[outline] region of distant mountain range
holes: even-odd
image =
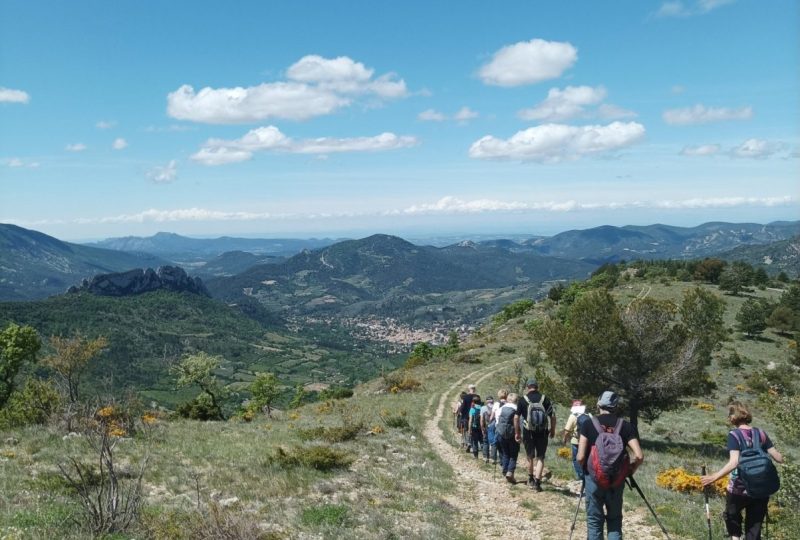
[[[112,239],[90,245],[71,244],[21,227],[0,224],[0,300],[21,300],[42,298],[64,292],[69,287],[95,275],[176,264],[210,282],[213,294],[230,299],[246,291],[283,310],[309,306],[367,306],[372,310],[380,298],[390,298],[394,304],[402,297],[508,287],[532,287],[546,280],[580,278],[600,264],[625,259],[701,258],[725,253],[725,257],[758,258],[772,274],[793,265],[792,242],[777,248],[776,256],[766,260],[770,253],[744,250],[748,246],[760,246],[788,240],[800,235],[800,221],[759,224],[708,223],[691,228],[662,225],[613,227],[607,226],[564,232],[551,237],[541,237],[464,241],[443,247],[419,246],[395,237],[376,235],[367,239],[336,242],[331,239],[254,239],[238,238],[196,239],[163,232],[147,238],[131,237]],[[414,304],[425,305],[429,299]],[[276,281],[268,286],[263,281]]]
[[[0,224],[0,300],[27,300],[41,298],[65,292],[67,288],[87,277],[145,267],[158,267],[168,262],[152,254],[123,252],[63,242],[45,234],[8,224]]]
[[[176,263],[207,261],[226,252],[239,251],[259,255],[268,255],[282,257],[291,256],[305,249],[314,249],[330,245],[338,241],[334,239],[258,239],[227,237],[208,239],[191,238],[172,233],[160,232],[153,236],[147,237],[137,237],[133,236],[109,239],[87,244],[89,246],[128,252],[147,252]]]
[[[774,222],[766,225],[746,223],[739,224],[715,222],[707,223],[694,227],[678,227],[660,224],[645,226],[626,226],[622,227],[604,226],[583,230],[567,231],[548,238],[535,239],[521,243],[540,254],[587,261],[599,264],[621,260],[646,259],[687,259],[708,257],[744,245],[759,245],[787,239],[800,233],[800,221]]]
[[[416,310],[428,306],[432,311],[455,310],[456,303],[461,307],[483,295],[486,302],[504,295],[487,294],[486,290],[519,287],[531,295],[530,289],[538,289],[544,281],[585,278],[596,266],[580,261],[569,260],[466,242],[443,248],[415,245],[395,236],[374,235],[364,239],[340,242],[326,248],[303,252],[281,263],[255,266],[233,277],[207,280],[206,285],[214,297],[233,302],[244,296],[256,298],[270,309],[289,315],[328,312],[393,316],[412,316]],[[473,291],[474,297],[464,298],[465,291]],[[459,302],[455,302],[449,295],[461,295]]]
[[[800,273],[800,236],[796,236],[790,239],[783,240],[764,245],[752,245],[740,246],[731,250],[718,255],[721,259],[731,261],[745,261],[756,267],[764,268],[769,274],[776,274],[783,271],[790,277],[798,277]]]

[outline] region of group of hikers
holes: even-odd
[[[606,529],[608,540],[620,540],[622,536],[622,506],[624,489],[627,482],[645,498],[632,476],[645,460],[636,428],[621,416],[621,398],[608,389],[597,400],[596,414],[588,413],[582,400],[574,399],[561,435],[562,444],[570,443],[574,474],[581,483],[579,500],[585,497],[588,540],[602,540]],[[527,461],[527,487],[541,493],[545,457],[550,439],[555,439],[557,419],[552,401],[540,391],[537,379],[528,379],[524,395],[501,389],[483,401],[472,383],[453,405],[455,425],[461,436],[462,449],[496,466],[499,460],[502,476],[510,483],[517,484],[516,472],[519,453],[524,448]],[[752,416],[746,406],[734,401],[729,407],[729,421],[733,427],[728,436],[729,462],[717,472],[701,477],[702,486],[707,486],[730,473],[723,519],[731,540],[760,540],[770,495],[780,487],[773,460],[782,464],[783,458],[764,431],[751,427]],[[708,516],[709,538],[711,533],[711,522]],[[657,516],[645,499],[656,520]],[[659,523],[664,534],[666,529]]]

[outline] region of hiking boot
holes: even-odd
[[[535,484],[535,481],[533,477],[529,477],[528,481],[527,482],[527,486],[531,488],[534,488]]]
[[[505,477],[507,481],[508,482],[514,484],[512,483],[517,483],[515,482],[514,473],[511,471],[510,471],[506,473]]]
[[[542,492],[543,490],[541,486],[541,481],[539,480],[535,480],[534,483],[534,490],[537,492]]]

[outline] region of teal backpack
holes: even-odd
[[[760,499],[767,498],[779,490],[780,482],[777,470],[770,457],[762,448],[761,433],[757,428],[752,428],[752,441],[748,442],[738,428],[732,431],[739,444],[740,450],[739,462],[737,469],[738,476],[745,485],[747,495],[752,498]]]

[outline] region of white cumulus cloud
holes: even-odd
[[[161,184],[173,182],[177,177],[177,160],[171,160],[166,166],[157,166],[153,167],[146,172],[146,177],[153,182]]]
[[[479,113],[473,110],[466,106],[464,106],[455,113],[453,117],[455,121],[462,122],[468,122],[468,121],[479,117]]]
[[[30,97],[28,93],[24,91],[10,88],[0,87],[0,103],[15,103],[26,104],[30,101]]]
[[[72,143],[74,144],[70,144],[66,145],[65,150],[72,152],[79,152],[83,151],[87,149],[86,145],[82,143]]]
[[[418,114],[417,119],[423,121],[431,121],[440,122],[445,120],[446,116],[442,113],[433,109],[428,109]]]
[[[99,120],[101,121],[96,122],[95,127],[98,129],[105,130],[113,128],[116,124],[116,123],[117,122],[113,121]]]
[[[551,122],[567,120],[583,115],[587,106],[595,105],[603,101],[607,95],[605,88],[601,87],[578,86],[578,87],[569,86],[563,89],[555,88],[550,89],[546,99],[532,108],[522,110],[518,113],[519,117],[525,120],[544,121]]]
[[[388,132],[370,137],[340,138],[325,137],[309,139],[291,139],[274,126],[267,126],[251,130],[242,137],[235,140],[209,139],[191,159],[204,165],[219,165],[250,160],[255,152],[268,151],[302,154],[326,155],[333,153],[382,151],[409,147],[418,144],[418,139],[410,136],[400,136]]]
[[[760,139],[752,138],[745,141],[740,145],[733,149],[732,153],[735,157],[757,159],[764,159],[782,150],[783,146],[781,143],[772,142]]]
[[[451,119],[461,124],[467,123],[471,120],[479,117],[479,113],[466,106],[463,106],[450,117],[443,113],[434,109],[428,109],[418,114],[417,118],[421,121],[431,121],[440,122]]]
[[[572,126],[560,124],[546,124],[526,129],[518,132],[508,139],[501,139],[491,136],[486,136],[473,143],[469,150],[470,157],[482,159],[503,159],[552,163],[577,159],[581,157],[621,149],[637,142],[644,137],[645,129],[643,125],[635,122],[623,123],[619,121],[606,125]]]
[[[748,106],[739,108],[727,108],[723,107],[717,108],[711,107],[707,107],[701,104],[697,104],[692,107],[666,110],[662,115],[663,119],[667,124],[674,125],[690,125],[733,120],[746,120],[752,118],[753,114],[752,107]]]
[[[191,85],[183,85],[167,96],[167,113],[176,119],[215,124],[246,123],[272,118],[303,120],[332,113],[351,104],[359,95],[383,100],[403,97],[408,94],[405,82],[392,73],[373,78],[374,71],[347,57],[327,59],[317,55],[310,55],[302,58],[287,70],[287,81],[270,82],[250,87],[214,88],[206,87],[196,91]]]
[[[546,41],[541,39],[534,39],[526,42],[520,42],[506,46],[495,52],[491,60],[480,68],[478,75],[485,84],[508,87],[532,84],[559,77],[577,61],[577,50],[574,46],[567,42]]]
[[[710,156],[719,153],[721,148],[719,144],[704,144],[706,145],[690,146],[686,146],[681,150],[680,154],[688,156]]]
[[[112,145],[113,149],[117,150],[121,150],[127,147],[128,145],[127,141],[123,138],[117,138],[113,141]]]

